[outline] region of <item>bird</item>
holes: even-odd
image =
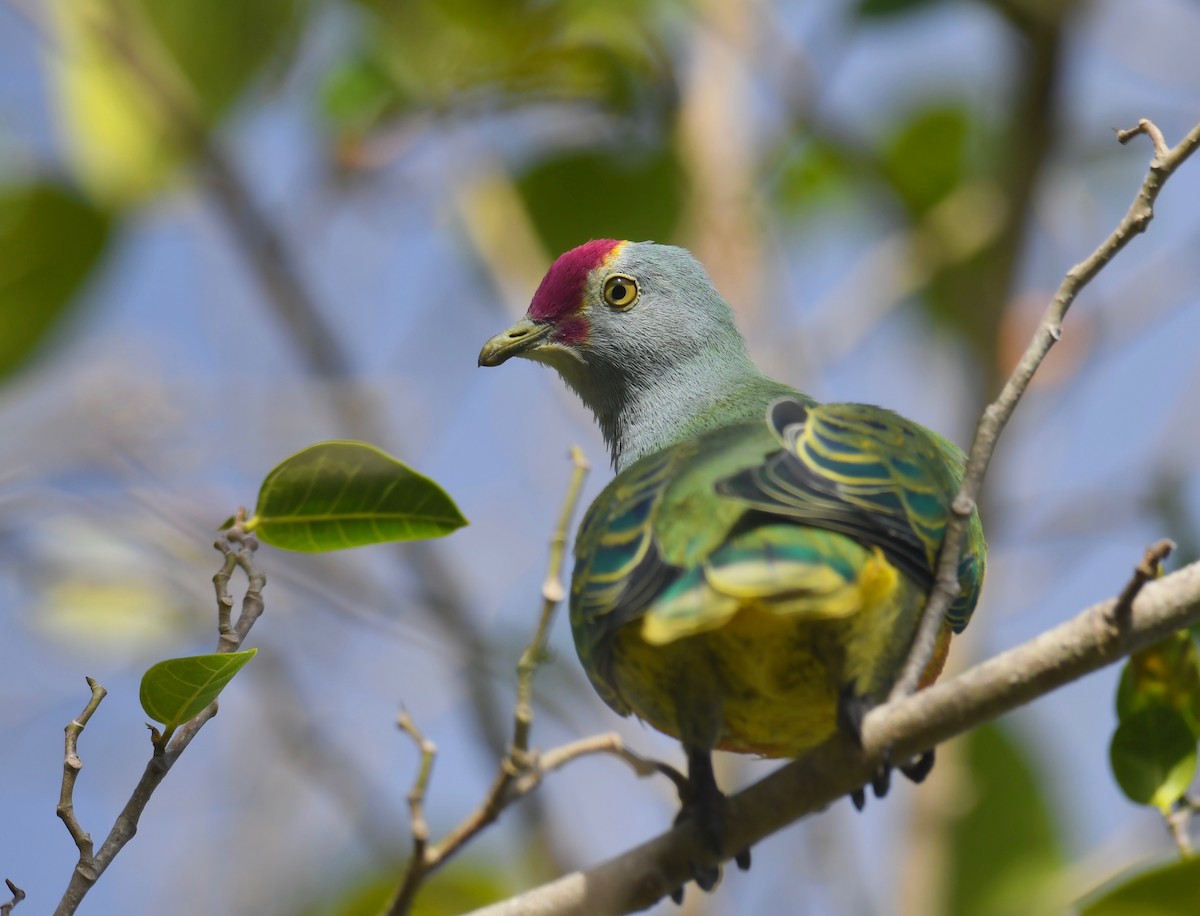
[[[724,797],[715,780],[711,752],[721,750],[772,758],[795,758],[842,731],[859,741],[865,712],[885,699],[904,664],[932,581],[951,504],[962,482],[965,460],[961,449],[926,427],[880,406],[820,402],[766,375],[753,363],[730,307],[695,257],[683,247],[599,238],[567,251],[551,264],[522,319],[484,344],[477,363],[493,368],[516,356],[553,368],[593,413],[617,473],[586,511],[576,538],[569,608],[574,643],[588,679],[604,702],[621,716],[634,715],[681,742],[688,763],[677,823],[692,820],[718,856],[724,843]],[[962,589],[942,620],[936,651],[921,680],[923,687],[939,675],[952,635],[965,629],[983,586],[987,548],[977,510],[971,515],[957,575]],[[720,879],[719,867],[695,865],[692,877],[704,891]],[[932,751],[900,768],[918,782],[933,764]],[[887,767],[872,782],[878,796],[887,791]],[[749,867],[749,850],[737,853],[738,866]],[[851,795],[860,809],[865,796],[859,789]]]

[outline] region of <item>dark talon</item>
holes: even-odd
[[[871,778],[871,786],[877,799],[881,799],[885,797],[890,787],[890,775],[891,769],[889,765],[885,763],[879,766]]]
[[[670,897],[676,905],[682,905],[684,897],[684,890],[683,886],[681,886],[670,892]]]
[[[850,793],[850,797],[856,810],[861,812],[864,808],[866,799],[864,789],[860,787],[851,791]]]
[[[749,847],[740,851],[735,857],[735,862],[738,868],[743,871],[749,870],[751,863],[751,852]]]
[[[931,749],[898,768],[912,783],[921,784],[931,771],[935,762],[935,751]]]

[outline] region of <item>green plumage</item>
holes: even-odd
[[[579,531],[571,597],[571,623],[582,663],[598,693],[620,714],[638,713],[666,732],[703,743],[708,736],[684,734],[694,718],[716,745],[777,755],[793,754],[828,737],[835,723],[838,691],[847,685],[857,695],[877,699],[890,685],[907,652],[916,620],[932,578],[950,503],[961,481],[962,455],[955,446],[921,426],[882,408],[852,404],[816,405],[799,395],[774,402],[767,417],[720,427],[647,456],[618,475],[593,503]],[[696,643],[698,667],[713,655],[713,635],[750,610],[778,616],[793,668],[809,667],[810,690],[779,685],[781,701],[808,703],[821,723],[813,734],[785,735],[769,720],[738,735],[719,708],[736,704],[738,717],[754,719],[753,700],[738,697],[737,655],[752,669],[784,644],[748,642],[715,667],[692,678],[674,661],[670,676],[649,684],[621,675],[620,655],[641,637],[647,658],[670,643]],[[955,632],[965,627],[979,593],[985,567],[982,529],[974,516],[960,568],[962,592],[946,619]],[[902,574],[877,595],[859,581],[865,567],[880,561]],[[685,711],[689,705],[717,704],[711,717]],[[716,689],[696,693],[693,681],[714,682]],[[667,698],[649,696],[661,689],[674,694]]]

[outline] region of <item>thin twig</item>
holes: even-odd
[[[0,905],[0,916],[8,916],[17,905],[26,898],[26,892],[9,879],[5,879],[5,883],[12,896],[10,900]]]
[[[1190,835],[1191,822],[1195,810],[1194,806],[1186,800],[1166,816],[1166,822],[1173,840],[1181,855],[1186,858],[1192,855],[1194,851]]]
[[[534,636],[523,652],[517,665],[518,679],[512,742],[481,804],[444,838],[430,847],[425,836],[418,839],[414,809],[414,851],[387,912],[392,916],[408,913],[424,879],[495,820],[508,805],[534,788],[540,781],[540,775],[528,782],[523,792],[517,790],[519,780],[538,770],[537,755],[530,752],[529,738],[533,720],[532,693],[533,676],[545,653],[545,643],[555,611],[566,595],[563,574],[570,523],[577,507],[585,478],[590,467],[581,449],[575,445],[570,452],[573,468],[562,511],[551,537],[547,575],[542,587],[542,605]],[[419,735],[415,728],[405,728],[403,715],[401,727],[411,735]],[[422,783],[417,802],[423,802],[424,787]]]
[[[997,399],[983,411],[974,437],[961,486],[952,504],[938,562],[937,573],[908,660],[890,695],[891,700],[913,693],[934,652],[946,612],[960,592],[958,569],[969,519],[975,508],[980,489],[1000,435],[1024,393],[1032,377],[1054,343],[1061,338],[1063,318],[1079,293],[1135,236],[1144,231],[1153,217],[1153,205],[1165,181],[1200,145],[1200,123],[1195,126],[1175,148],[1167,150],[1157,127],[1144,118],[1121,141],[1139,132],[1150,136],[1156,149],[1147,174],[1131,206],[1114,231],[1089,257],[1070,269],[1053,297],[1033,338]]]
[[[862,750],[842,734],[730,798],[726,809],[725,848],[717,858],[699,831],[688,825],[678,827],[585,872],[578,872],[478,911],[474,916],[584,916],[596,913],[623,913],[647,908],[689,879],[695,866],[715,865],[810,813],[821,811],[869,779],[873,763],[889,747],[901,759],[965,732],[1150,645],[1181,628],[1200,622],[1200,562],[1146,584],[1133,603],[1130,628],[1114,642],[1109,623],[1117,598],[1090,607],[1059,626],[978,665],[956,677],[873,709],[863,722]]]
[[[74,743],[71,730],[78,722],[77,736],[90,712],[68,725],[68,752],[64,767],[64,788],[58,811],[81,850],[80,860],[55,911],[55,916],[70,916],[116,856],[135,835],[141,815],[156,789],[202,727],[217,713],[218,705],[216,700],[175,731],[165,748],[156,746],[138,782],[99,850],[90,856],[91,841],[75,820],[70,804],[70,791],[75,778],[69,774]],[[213,579],[217,603],[218,628],[217,653],[237,652],[251,627],[263,611],[262,590],[266,577],[254,567],[253,557],[258,545],[256,539],[244,530],[245,512],[240,510],[232,526],[215,541],[214,547],[223,554],[223,563]],[[230,623],[232,600],[228,591],[229,572],[235,567],[242,568],[249,582],[238,621]],[[89,678],[95,705],[97,689],[103,699],[103,688]],[[86,842],[88,854],[86,862],[80,836]]]
[[[1135,568],[1133,575],[1120,594],[1114,606],[1110,622],[1114,630],[1119,632],[1128,627],[1133,603],[1141,589],[1149,582],[1161,576],[1163,562],[1175,548],[1175,544],[1167,539],[1163,539],[1146,549],[1142,560]]]
[[[538,755],[534,766],[521,776],[513,790],[514,796],[524,795],[536,788],[547,774],[583,757],[602,754],[614,756],[628,764],[639,778],[644,778],[656,775],[665,775],[682,791],[687,785],[687,777],[673,766],[652,758],[643,757],[626,746],[622,737],[616,731],[581,739],[544,752]]]
[[[411,815],[411,833],[413,841],[413,848],[402,885],[412,884],[415,888],[422,881],[429,864],[429,858],[427,853],[429,833],[428,825],[424,812],[424,802],[437,751],[436,745],[423,736],[406,710],[402,710],[397,721],[398,727],[412,738],[418,749],[421,757],[417,775],[407,797]]]
[[[91,691],[91,696],[82,713],[65,726],[65,749],[60,797],[56,810],[57,815],[63,822],[79,850],[79,858],[75,870],[89,876],[95,874],[93,842],[90,834],[85,831],[75,815],[73,803],[73,794],[76,781],[83,765],[77,751],[78,738],[107,694],[106,689],[90,676],[85,679]]]

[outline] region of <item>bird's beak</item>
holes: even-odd
[[[545,322],[537,322],[527,316],[522,318],[505,331],[493,337],[486,342],[479,354],[478,365],[492,367],[500,365],[512,357],[520,355],[537,346],[552,330],[552,324]]]

